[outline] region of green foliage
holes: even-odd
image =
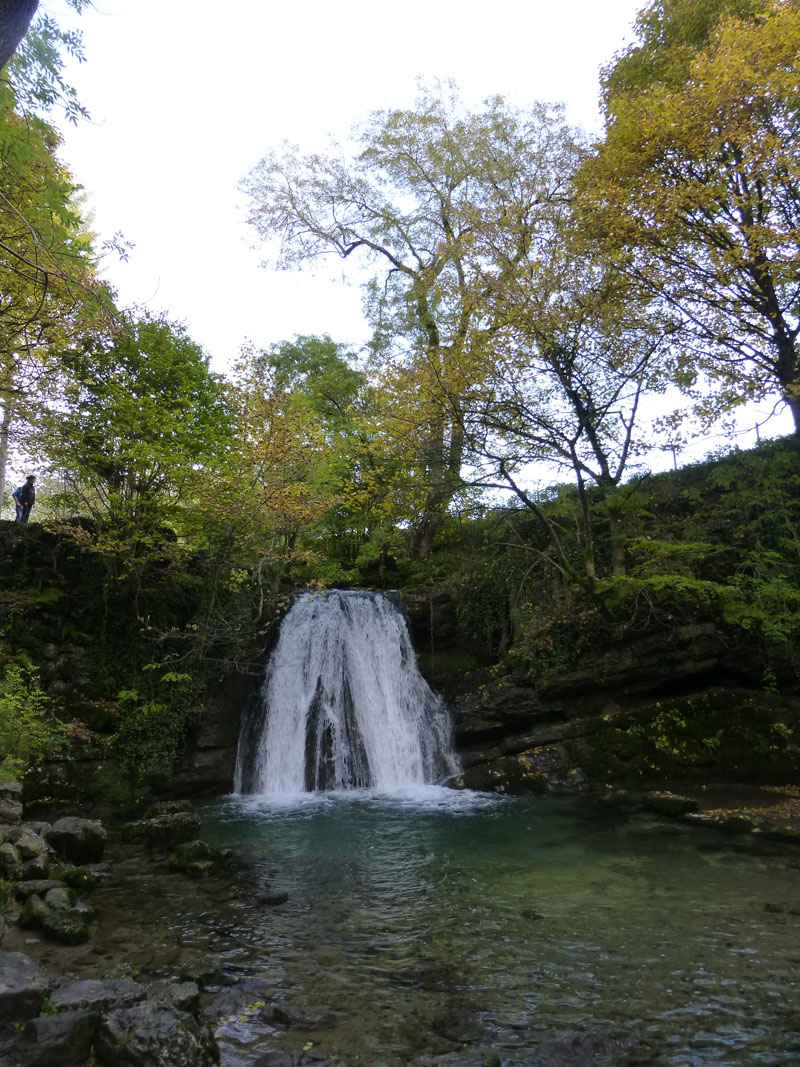
[[[181,505],[185,503],[194,484],[197,468],[222,451],[232,434],[218,382],[208,369],[208,359],[181,327],[164,319],[147,317],[119,333],[109,344],[70,354],[66,362],[71,375],[68,411],[54,414],[41,445],[65,475],[68,503],[104,522],[107,536],[115,531],[125,540],[137,540],[140,555],[148,545],[141,539],[157,535],[159,525],[175,519]]]
[[[61,106],[68,121],[75,122],[78,117],[85,117],[88,113],[80,103],[73,87],[64,81],[65,56],[82,61],[84,56],[80,30],[62,28],[49,14],[42,13],[36,19],[24,37],[8,67],[11,82],[20,101],[27,110],[49,110],[57,105]],[[66,0],[68,6],[79,13],[91,4],[91,0]]]
[[[50,753],[64,745],[67,736],[66,727],[52,716],[51,702],[39,686],[38,672],[33,668],[12,663],[6,665],[0,683],[0,778],[17,779],[27,763]]]
[[[150,699],[135,690],[122,690],[118,695],[121,711],[120,721],[109,743],[123,771],[131,784],[136,785],[155,775],[166,776],[171,772],[181,751],[187,727],[193,716],[183,701],[172,699],[170,693],[162,701]]]

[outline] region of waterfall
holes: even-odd
[[[385,789],[434,782],[458,770],[450,748],[450,719],[441,699],[433,693],[420,674],[403,615],[390,599],[378,593],[333,591],[299,595],[282,622],[262,687],[260,703],[246,720],[240,736],[234,790],[241,793],[288,793],[359,788]]]

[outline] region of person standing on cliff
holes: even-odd
[[[20,522],[27,523],[29,518],[30,512],[35,504],[35,483],[36,479],[35,475],[29,475],[24,484],[16,489],[12,495],[16,508],[16,514],[15,521]]]

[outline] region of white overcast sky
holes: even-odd
[[[477,105],[489,94],[500,93],[521,106],[536,100],[565,101],[570,121],[599,133],[598,70],[627,40],[641,0],[493,0],[405,0],[392,4],[352,0],[279,3],[254,0],[94,0],[96,6],[77,21],[84,33],[86,62],[68,73],[92,119],[66,130],[62,156],[86,191],[100,237],[120,232],[135,245],[128,263],[108,265],[108,273],[124,305],[141,304],[179,318],[222,370],[247,337],[260,347],[302,333],[330,333],[336,340],[358,344],[366,338],[358,287],[300,273],[265,271],[244,218],[238,183],[269,148],[288,140],[309,149],[323,148],[328,136],[345,137],[352,125],[377,108],[412,106],[418,77],[456,80],[467,104]],[[43,0],[43,10],[59,14],[59,0]]]
[[[268,271],[259,266],[266,252],[253,247],[254,237],[246,223],[238,183],[268,150],[287,139],[307,150],[323,149],[330,136],[342,138],[373,109],[413,106],[418,79],[454,79],[467,106],[498,92],[520,107],[537,100],[565,102],[569,121],[599,135],[599,68],[633,38],[633,21],[644,0],[406,0],[388,5],[366,0],[296,0],[295,4],[244,0],[96,0],[77,21],[84,34],[86,61],[69,67],[68,76],[92,118],[65,129],[62,157],[86,191],[96,230],[102,240],[120,231],[134,246],[127,263],[108,259],[107,273],[123,306],[138,305],[183,321],[222,372],[247,339],[260,347],[301,334],[329,333],[335,340],[359,347],[367,338],[357,278],[346,284],[342,264],[333,260],[327,275]],[[722,436],[707,438],[683,454],[699,455],[724,443]],[[66,21],[61,0],[42,0],[41,9]],[[743,417],[747,427],[764,418],[767,406]],[[789,422],[774,420],[768,433],[788,432]],[[752,444],[750,433],[738,443]]]

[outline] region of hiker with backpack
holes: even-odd
[[[29,475],[23,485],[14,490],[12,494],[16,509],[15,521],[20,522],[27,523],[29,518],[30,512],[35,504],[35,483],[36,479],[35,475]]]

